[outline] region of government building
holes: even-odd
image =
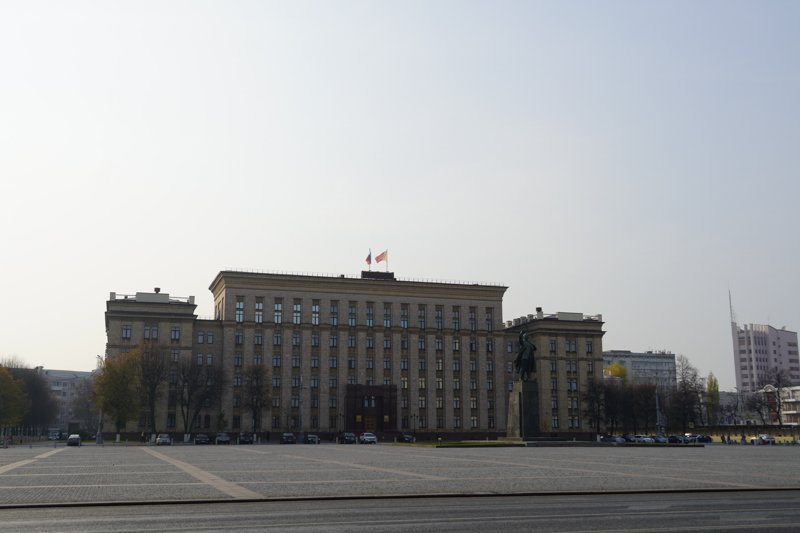
[[[372,431],[388,441],[403,431],[423,437],[495,438],[506,435],[507,406],[520,330],[535,330],[537,378],[548,386],[539,386],[543,435],[575,435],[590,432],[581,408],[581,395],[590,379],[602,378],[602,320],[599,315],[587,316],[578,313],[538,314],[503,322],[502,308],[505,285],[402,280],[390,272],[363,271],[359,277],[221,271],[211,283],[214,319],[197,318],[194,297],[176,298],[157,290],[129,295],[111,293],[106,309],[107,357],[114,357],[147,342],[162,347],[170,361],[156,422],[158,429],[174,433],[229,431],[235,433],[256,432],[265,439],[285,431],[315,433],[331,439],[342,432]],[[182,410],[179,386],[187,361],[194,367],[219,370],[221,393],[188,415]],[[253,385],[266,392],[266,402],[254,409]],[[128,432],[150,428],[145,416],[128,424]]]

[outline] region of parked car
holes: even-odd
[[[601,437],[601,442],[614,443],[625,443],[626,441],[623,437],[616,435],[608,435]]]
[[[765,434],[760,434],[750,439],[751,444],[762,445],[772,445],[776,443],[775,438],[769,435]]]
[[[411,443],[415,443],[416,439],[413,435],[405,433],[404,433],[398,438],[398,442]]]
[[[686,437],[682,435],[669,435],[671,436],[667,437],[668,443],[675,444],[685,444],[687,441]]]
[[[373,433],[369,432],[363,432],[359,437],[359,444],[377,444],[377,437]]]
[[[81,439],[80,435],[76,434],[70,434],[66,441],[67,446],[81,446]]]
[[[155,444],[158,445],[171,445],[172,441],[171,437],[167,434],[158,434],[155,440]]]
[[[664,444],[668,443],[669,442],[667,437],[663,435],[654,435],[656,436],[651,436],[655,443]]]
[[[197,434],[194,438],[194,444],[197,445],[209,445],[212,443],[210,437],[206,434]]]
[[[223,432],[221,432],[216,435],[215,443],[219,445],[220,444],[227,444],[229,445],[231,441],[230,437],[227,433]]]
[[[254,438],[254,434],[250,433],[241,433],[238,438],[238,443],[241,444],[254,444],[255,439]]]
[[[320,444],[321,441],[317,434],[308,434],[306,437],[306,443],[309,444]]]
[[[648,436],[644,435],[635,435],[634,438],[634,442],[639,443],[655,443],[654,439]]]
[[[297,440],[294,434],[290,432],[286,432],[281,435],[280,442],[282,444],[296,444]]]
[[[341,444],[356,444],[357,440],[355,434],[350,432],[346,432],[341,435],[339,442]]]

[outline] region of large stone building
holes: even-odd
[[[58,411],[55,418],[51,423],[52,426],[65,431],[74,432],[96,428],[97,419],[89,419],[91,414],[88,408],[88,389],[91,385],[92,373],[82,371],[47,369],[39,368],[39,372],[48,384],[51,392],[58,402]]]
[[[759,390],[770,381],[768,376],[776,371],[783,371],[791,384],[800,384],[800,355],[798,355],[798,333],[783,328],[777,329],[770,325],[752,324],[745,324],[741,325],[731,322],[736,382],[736,386],[739,391],[745,393],[751,393]]]
[[[538,368],[547,381],[547,416],[543,431],[581,430],[580,391],[602,366],[601,318],[573,314],[543,315],[503,328],[502,299],[507,287],[499,285],[397,280],[392,273],[364,272],[358,277],[222,271],[209,286],[214,300],[214,319],[198,319],[193,298],[174,298],[159,291],[127,295],[111,294],[106,311],[107,357],[113,357],[144,342],[155,342],[168,351],[172,367],[157,427],[176,432],[185,431],[176,386],[181,361],[191,360],[194,366],[221,368],[226,379],[221,399],[199,411],[194,430],[273,433],[284,431],[311,432],[332,436],[342,431],[372,431],[390,437],[401,431],[483,437],[505,434],[507,399],[513,376],[512,366],[520,327],[534,329],[540,347]],[[252,409],[248,400],[254,367],[259,368],[269,396],[264,409]]]

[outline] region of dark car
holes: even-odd
[[[314,434],[308,434],[306,437],[306,443],[309,444],[320,444],[321,441],[318,435]]]
[[[413,435],[405,433],[398,437],[398,442],[409,443],[413,443],[417,440],[416,439]]]
[[[283,444],[296,444],[297,442],[296,437],[293,433],[289,432],[288,432],[281,434],[280,443]]]
[[[241,433],[238,438],[238,443],[241,444],[254,444],[254,435],[251,433]]]
[[[357,439],[354,433],[346,432],[341,435],[339,442],[341,444],[355,444],[357,443]]]
[[[197,445],[210,445],[211,441],[210,437],[206,434],[197,434],[194,439],[194,444]]]
[[[80,435],[76,434],[71,434],[67,439],[67,446],[81,446],[81,439]]]
[[[216,439],[215,440],[216,444],[230,444],[231,440],[230,441],[230,437],[227,433],[223,432],[221,432],[216,435]]]

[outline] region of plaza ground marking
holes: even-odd
[[[225,480],[215,475],[189,464],[167,456],[163,454],[147,448],[139,448],[143,451],[157,458],[174,466],[202,482],[236,499],[263,499],[263,496],[257,493],[232,482]]]
[[[55,449],[39,455],[32,459],[23,460],[0,467],[0,475],[10,471],[23,466],[34,463],[39,459],[43,459],[51,456],[57,453],[61,452],[66,448],[62,448],[58,449]]]

